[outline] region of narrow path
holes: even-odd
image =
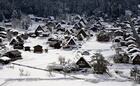
[[[63,72],[54,72],[57,73],[68,76],[74,79],[86,81],[94,83],[98,83],[99,81],[96,79],[91,79],[93,80],[89,79],[81,78],[67,74],[66,74]],[[49,72],[49,70],[41,68],[34,67],[20,64],[16,63],[11,63],[11,64],[24,67],[35,69]]]
[[[1,86],[5,86],[10,82],[8,80],[4,80],[6,81],[1,84],[0,85]]]
[[[1,84],[0,85],[1,86],[5,85],[7,82],[6,80],[5,82],[4,82]]]
[[[92,83],[98,83],[100,80],[97,79],[86,79],[86,78],[75,77],[77,76],[69,75],[69,74],[66,74],[64,72],[55,72],[55,73],[59,73],[59,74],[65,75],[71,77],[71,79],[73,78],[73,79],[82,80],[84,81],[92,82]],[[37,69],[38,70],[46,71],[49,72],[49,70],[46,69],[43,69],[43,68],[37,68],[37,67],[27,66],[27,65],[18,64],[18,63],[12,63],[13,65],[22,66],[22,67],[32,68],[32,69]],[[104,81],[109,81],[110,80],[110,81],[120,81],[120,82],[123,82],[123,81],[130,81],[130,79],[127,79],[127,80],[117,80],[117,79],[109,79]],[[41,80],[41,78],[36,78],[36,79]],[[49,79],[46,79],[46,80],[49,80]],[[44,80],[42,79],[42,80]],[[22,79],[22,78],[21,78]],[[28,79],[28,78],[27,78]],[[32,79],[32,78],[31,79]],[[34,78],[35,79],[35,78]],[[66,79],[66,78],[65,78]]]
[[[45,71],[49,71],[49,70],[41,68],[30,66],[21,64],[15,63],[11,63],[11,64],[24,67],[35,69]]]

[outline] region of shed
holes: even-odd
[[[26,51],[31,51],[30,46],[25,46],[24,49]]]
[[[42,53],[43,51],[42,46],[41,45],[37,45],[35,46],[34,47],[34,53]]]

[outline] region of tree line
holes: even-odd
[[[4,18],[11,18],[12,12],[15,10],[19,10],[24,13],[27,14],[35,14],[35,15],[44,17],[51,16],[60,16],[64,14],[74,14],[72,13],[81,14],[79,15],[85,14],[89,16],[95,14],[99,13],[97,12],[102,12],[107,14],[111,17],[118,17],[125,14],[125,10],[130,10],[137,14],[138,10],[138,4],[140,4],[140,0],[0,0],[0,20],[2,20]]]

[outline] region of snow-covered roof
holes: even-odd
[[[14,29],[9,30],[13,32],[18,32],[18,30]]]
[[[117,36],[113,39],[119,39],[123,40],[123,36]]]
[[[121,30],[117,30],[114,32],[124,32]]]
[[[63,24],[59,23],[54,27],[61,27],[62,25]]]
[[[0,37],[0,39],[5,39],[2,37]]]
[[[16,37],[12,37],[11,42],[13,39],[16,40],[18,39]]]
[[[128,40],[127,43],[135,43],[135,41],[133,40]]]
[[[140,4],[138,4],[138,8],[140,8]]]
[[[30,18],[34,18],[36,17],[32,14],[28,15]]]
[[[51,20],[55,20],[54,16],[49,16],[48,18]]]
[[[140,52],[136,52],[131,55],[132,59],[131,58],[132,62],[137,56],[140,56]],[[139,59],[140,59],[140,58],[139,57]]]
[[[84,22],[80,21],[79,24],[80,26],[85,27],[86,25],[85,26]]]
[[[84,18],[83,18],[79,21],[81,21],[86,24],[89,22]]]
[[[106,30],[120,30],[122,28],[118,27],[110,27],[106,28]]]
[[[4,31],[0,31],[0,34],[6,34],[8,33]]]
[[[75,58],[75,62],[76,62],[80,60],[80,58],[84,58],[87,63],[88,61],[88,63],[92,60],[91,57],[87,56],[84,56],[80,55],[82,56],[76,59]]]
[[[4,61],[11,60],[9,57],[3,56],[5,57],[1,57],[0,59]]]
[[[128,33],[127,31],[126,35],[130,35],[130,36],[134,33]]]
[[[135,47],[131,49],[127,52],[129,53],[135,51],[140,52],[140,49],[139,48],[135,48]]]
[[[137,47],[137,45],[135,44],[132,44],[128,45],[128,47],[133,48],[133,47]]]
[[[69,45],[70,41],[72,41],[76,44],[74,45],[77,45],[76,41],[75,41],[73,36],[67,41],[66,45]]]
[[[135,42],[136,39],[134,37],[130,36],[125,39],[126,41],[130,40],[134,40]]]
[[[80,15],[76,15],[74,18],[76,21],[77,19],[80,20],[81,18],[81,16]]]
[[[127,27],[130,28],[131,28],[130,24],[126,24]]]

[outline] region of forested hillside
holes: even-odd
[[[34,14],[38,16],[42,16],[45,17],[49,15],[58,16],[63,15],[61,14],[72,13],[76,13],[81,14],[92,15],[100,11],[101,12],[107,13],[110,17],[117,17],[124,14],[125,10],[130,10],[137,14],[138,10],[138,4],[140,4],[140,0],[0,0],[0,12],[1,14],[0,19],[2,19],[4,15],[7,18],[11,17],[13,10],[15,10],[15,9],[27,14]]]

